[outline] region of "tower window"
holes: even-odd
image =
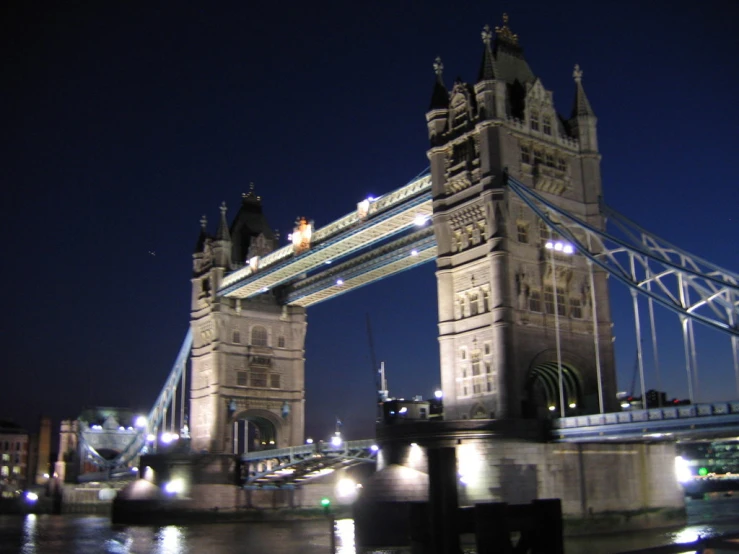
[[[482,386],[478,383],[475,383],[473,386],[473,392],[476,394],[478,394],[482,392],[481,387]]]
[[[251,344],[254,346],[261,346],[263,347],[268,345],[268,337],[266,328],[260,326],[256,326],[252,329]]]
[[[554,299],[553,288],[547,285],[544,289],[544,302],[547,314],[554,314]],[[556,299],[557,303],[557,313],[562,316],[566,315],[566,310],[564,289],[557,286],[557,295]]]
[[[237,372],[237,385],[240,386],[246,386],[247,384],[247,373],[244,371],[241,371]]]
[[[545,159],[546,157],[546,165],[549,167],[555,167],[555,163],[553,154],[549,153],[547,153]]]
[[[551,118],[548,116],[544,116],[542,120],[543,124],[543,130],[544,134],[549,135],[553,134],[552,133],[551,122]]]
[[[280,375],[278,374],[271,374],[270,377],[270,388],[280,388]]]
[[[540,291],[536,290],[531,290],[529,298],[529,310],[533,312],[541,312],[541,296]]]
[[[537,165],[541,165],[543,162],[543,154],[541,150],[535,149],[534,152],[534,164]]]
[[[284,336],[279,336],[278,339],[278,348],[285,348],[286,341]]]
[[[491,352],[491,344],[489,343],[485,343],[484,348],[484,353],[485,355],[489,355]]]
[[[467,359],[466,358],[466,350],[467,349],[464,348],[460,349],[460,358],[463,360]]]
[[[472,376],[476,376],[480,375],[480,360],[478,359],[473,359],[471,364],[472,370]]]
[[[536,131],[540,130],[539,129],[539,116],[538,112],[534,111],[532,111],[530,115],[530,124],[531,130]]]
[[[572,318],[581,319],[582,317],[582,309],[581,300],[578,298],[570,298],[570,315]]]
[[[492,373],[492,368],[490,363],[486,361],[485,366],[486,374],[488,374],[488,375]]]
[[[531,150],[529,146],[521,145],[520,149],[521,155],[521,162],[528,164],[532,163],[531,162]]]
[[[241,342],[240,331],[236,330],[233,330],[232,335],[232,342],[236,344],[240,344]]]
[[[528,224],[524,222],[517,222],[517,236],[518,242],[526,244],[529,242],[528,237]]]
[[[561,171],[566,171],[567,168],[567,164],[565,159],[561,157],[560,157],[557,162],[557,169]]]
[[[470,316],[474,316],[478,315],[479,311],[479,302],[478,295],[475,291],[475,293],[469,293],[470,311]]]
[[[260,372],[251,372],[251,386],[257,388],[267,388],[267,374]]]

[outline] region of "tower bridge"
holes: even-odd
[[[425,262],[436,262],[441,381],[446,421],[489,421],[479,437],[495,437],[497,422],[555,422],[548,440],[567,442],[625,440],[652,443],[657,438],[672,440],[689,428],[692,439],[704,432],[717,436],[739,436],[739,408],[731,398],[709,407],[665,408],[624,415],[618,412],[609,288],[615,282],[631,291],[641,394],[646,399],[642,320],[648,318],[655,371],[659,368],[654,308],[670,310],[681,324],[690,402],[697,403],[697,360],[694,324],[699,323],[724,336],[733,357],[736,384],[726,388],[729,397],[739,397],[739,275],[709,262],[659,238],[604,204],[596,116],[584,89],[583,71],[575,65],[573,109],[568,116],[559,115],[550,92],[528,65],[518,40],[505,23],[494,32],[484,29],[480,71],[474,84],[456,80],[450,90],[444,82],[442,60],[436,59],[432,97],[427,115],[429,172],[380,197],[361,200],[344,217],[317,229],[307,217],[299,218],[288,246],[280,246],[262,211],[262,199],[251,189],[230,222],[223,204],[216,233],[210,234],[204,217],[193,257],[190,327],[177,360],[137,442],[107,464],[124,464],[153,443],[140,437],[187,429],[193,451],[241,455],[252,464],[272,459],[278,469],[311,458],[304,446],[304,352],[306,308]],[[358,451],[372,446],[363,442],[352,457],[371,459]],[[609,450],[594,450],[592,459],[608,455]]]

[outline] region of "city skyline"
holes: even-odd
[[[58,7],[37,14],[18,11],[9,18],[12,80],[7,104],[12,140],[8,140],[10,197],[2,212],[15,269],[4,272],[4,289],[10,292],[2,329],[6,385],[0,393],[1,417],[13,417],[27,429],[45,412],[57,419],[76,416],[86,404],[149,408],[167,375],[188,324],[191,256],[204,212],[214,232],[221,200],[234,216],[242,193],[254,182],[271,226],[286,240],[296,216],[306,216],[322,226],[351,211],[366,195],[380,195],[402,186],[427,166],[424,114],[432,92],[434,57],[443,57],[447,89],[458,75],[473,82],[482,55],[481,26],[499,25],[503,9],[474,2],[468,12],[450,14],[435,1],[426,6],[321,9],[297,5],[286,12],[179,8],[174,12],[106,6],[68,12]],[[559,112],[568,117],[574,91],[572,67],[581,64],[585,89],[597,115],[606,202],[652,231],[715,263],[736,271],[735,250],[737,188],[731,187],[739,110],[730,96],[737,79],[732,71],[736,7],[726,2],[707,3],[703,12],[648,6],[638,12],[574,1],[560,13],[553,7],[507,9],[533,71],[553,93]],[[307,435],[327,434],[338,416],[356,438],[371,432],[375,395],[365,320],[370,314],[378,360],[385,360],[392,393],[430,396],[439,380],[434,267],[428,265],[309,309],[306,351]],[[633,365],[633,329],[615,291],[614,316],[620,389],[628,387]],[[715,338],[698,335],[705,400],[720,399],[732,369],[712,367]],[[670,396],[686,396],[679,367],[665,388]],[[666,358],[679,366],[681,343]],[[686,39],[671,29],[690,29]]]

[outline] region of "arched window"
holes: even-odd
[[[252,328],[251,342],[252,346],[268,346],[268,336],[266,328],[260,326],[256,326]]]

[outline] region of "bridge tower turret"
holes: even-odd
[[[556,113],[552,94],[533,73],[504,14],[503,25],[493,32],[486,26],[482,33],[484,49],[477,81],[473,86],[458,79],[449,92],[444,88],[439,59],[434,67],[437,77],[427,118],[430,142],[429,156],[433,190],[433,222],[438,245],[437,272],[441,374],[447,419],[545,417],[565,411],[567,415],[598,412],[600,395],[606,411],[614,408],[616,392],[608,290],[604,273],[594,271],[592,292],[588,265],[583,256],[547,249],[560,239],[505,187],[508,174],[595,226],[604,225],[598,209],[601,184],[594,115],[582,87],[580,71],[575,70],[576,96],[574,116],[567,121]],[[596,329],[603,393],[598,390],[594,334]],[[560,356],[556,352],[555,318],[559,320]],[[593,321],[592,300],[596,300],[596,325]]]
[[[262,211],[261,198],[255,195],[252,184],[250,192],[243,195],[240,208],[229,228],[225,203],[221,205],[218,229],[214,237],[208,234],[205,216],[201,219],[201,230],[193,257],[191,320],[193,339],[191,363],[189,423],[192,449],[197,452],[230,453],[282,447],[302,443],[304,432],[304,366],[305,310],[299,307],[281,306],[272,290],[252,299],[230,298],[217,293],[223,277],[249,263],[258,264],[260,258],[276,248],[278,237],[269,227]]]

